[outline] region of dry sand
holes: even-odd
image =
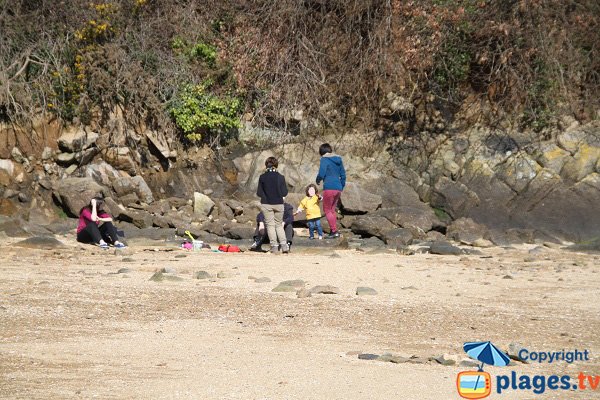
[[[9,240],[0,247],[0,398],[18,399],[456,399],[456,373],[475,369],[434,363],[417,364],[359,360],[356,354],[367,353],[428,357],[449,353],[464,357],[462,342],[490,340],[504,350],[513,341],[535,350],[589,349],[592,359],[587,362],[544,364],[520,364],[510,367],[489,367],[485,370],[493,374],[567,374],[575,377],[580,371],[600,376],[600,257],[548,248],[532,256],[527,245],[512,249],[493,248],[483,250],[484,255],[454,256],[380,254],[347,250],[323,250],[298,250],[290,255],[196,253],[165,247],[132,246],[126,257],[67,241],[64,250],[19,249]],[[307,289],[315,285],[337,285],[342,294],[297,298],[296,294],[270,292],[281,280],[305,279]],[[507,391],[489,398],[518,399],[600,399],[599,391],[550,391],[538,396],[529,391]],[[182,281],[149,282],[155,269],[173,267]],[[202,270],[225,277],[212,280],[193,280],[193,273]],[[357,285],[377,289],[377,296],[355,296]],[[248,276],[271,278],[272,282],[257,283]],[[119,268],[131,268],[128,274],[116,274]]]

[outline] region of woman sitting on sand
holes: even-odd
[[[106,250],[110,244],[117,248],[127,247],[118,240],[117,231],[116,227],[112,224],[112,217],[102,209],[104,201],[101,197],[96,197],[91,200],[90,204],[81,209],[79,217],[79,222],[77,230],[77,241],[84,243],[91,243],[97,245]]]

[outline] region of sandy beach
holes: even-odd
[[[364,399],[457,399],[456,374],[477,368],[442,364],[430,359],[444,354],[463,360],[463,342],[489,340],[504,350],[513,342],[537,351],[590,350],[590,361],[523,364],[517,361],[514,366],[484,368],[492,374],[569,375],[575,379],[579,372],[600,376],[600,349],[599,256],[531,245],[483,249],[481,255],[439,256],[428,254],[400,255],[393,251],[297,248],[289,255],[242,253],[188,252],[174,247],[133,245],[124,253],[104,251],[63,239],[66,247],[46,250],[18,248],[11,238],[0,247],[0,397],[7,399]],[[489,398],[528,399],[538,398],[600,399],[599,391],[547,390],[542,396],[526,390],[506,390]],[[281,281],[303,279],[306,290],[318,285],[334,285],[340,292],[299,298],[296,292],[272,292]],[[413,357],[413,362],[397,363],[358,359],[362,353]],[[155,271],[165,268],[168,272],[162,283],[149,280]],[[357,286],[376,289],[377,295],[356,296]],[[197,271],[206,271],[212,278],[194,279]]]

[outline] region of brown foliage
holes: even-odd
[[[390,90],[417,104],[430,94],[456,112],[467,98],[493,105],[489,113],[480,115],[482,122],[493,123],[498,119],[514,118],[529,126],[543,128],[557,114],[568,112],[580,119],[595,118],[600,97],[599,32],[600,3],[593,0],[482,1],[470,0],[431,0],[415,1],[387,0],[237,0],[228,2],[177,0],[107,0],[91,5],[83,0],[65,2],[17,0],[0,3],[0,117],[5,120],[26,120],[47,110],[66,120],[103,121],[117,105],[131,125],[145,124],[176,132],[166,110],[182,87],[211,79],[213,91],[233,93],[245,100],[246,110],[252,113],[255,124],[285,124],[294,110],[302,110],[304,115],[321,121],[322,126],[345,127],[360,125],[371,127],[378,125],[380,108]],[[174,39],[186,44],[203,43],[216,47],[218,56],[214,65],[175,47]]]

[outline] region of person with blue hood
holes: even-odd
[[[330,232],[327,238],[336,238],[340,236],[337,227],[337,221],[336,208],[346,183],[346,174],[342,159],[339,155],[334,154],[330,144],[324,143],[319,148],[319,153],[321,157],[319,169],[316,179],[317,184],[323,183],[323,189],[322,193],[323,199],[323,208],[325,215],[330,227]]]

